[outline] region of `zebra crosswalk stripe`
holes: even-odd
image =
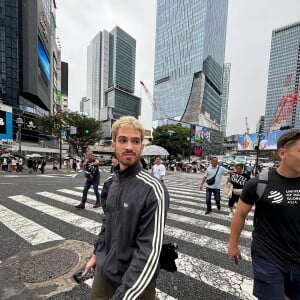
[[[174,227],[172,227],[167,225],[166,224],[164,233],[169,236],[200,246],[205,247],[212,250],[224,253],[227,253],[227,249],[228,243],[209,237],[198,234],[181,229]],[[251,260],[250,251],[248,248],[241,246],[239,247],[243,254],[243,259],[249,261]]]
[[[59,240],[64,240],[63,237],[28,219],[17,213],[12,211],[1,205],[0,206],[0,212],[1,218],[0,222],[1,222],[12,231],[14,232],[26,241],[32,245],[36,245],[47,242]]]
[[[179,252],[179,258],[176,262],[179,272],[189,277],[241,299],[254,299],[252,295],[252,279],[248,277],[194,257]],[[196,216],[203,214],[203,200],[199,196],[199,191],[191,188],[188,196],[184,191],[184,194],[177,193],[178,189],[182,191],[185,186],[181,188],[179,184],[175,187],[171,193],[171,209],[168,214],[168,219],[182,224],[184,223],[190,225],[224,233],[229,234],[229,226],[218,224],[219,221],[229,221],[228,216],[221,213],[214,214],[210,214],[207,221],[182,215],[181,213],[190,213]],[[40,244],[45,242],[65,239],[63,237],[5,207],[0,204],[0,212],[2,217],[0,221],[2,223],[32,245]],[[62,221],[85,230],[95,235],[99,233],[101,222],[96,221],[80,216],[65,209],[58,208],[53,206],[23,195],[9,196],[9,198],[14,201]],[[171,237],[202,247],[222,253],[227,255],[227,243],[223,241],[201,234],[194,233],[174,226],[166,225],[165,230],[165,235]],[[83,193],[75,190],[82,190],[84,187],[75,187],[72,189],[58,189],[55,194],[46,191],[36,193],[37,195],[69,205],[77,205]],[[244,259],[251,262],[251,257],[249,248],[242,246],[240,248]],[[157,295],[160,300],[178,300],[161,291],[157,289]],[[98,220],[99,210],[86,206],[86,210],[93,212]],[[243,230],[241,237],[251,239],[251,232]],[[95,196],[91,188],[88,198],[90,200],[95,200]],[[72,196],[67,197],[57,193],[64,193]],[[180,199],[175,199],[172,195],[179,195]],[[253,221],[248,221],[251,226]]]
[[[197,227],[201,227],[207,229],[224,233],[229,234],[230,230],[229,226],[226,226],[211,222],[212,221],[208,221],[200,220],[198,219],[185,216],[172,213],[168,212],[168,219],[171,220],[181,223],[189,224]],[[252,233],[249,231],[243,230],[241,234],[241,238],[242,237],[250,239],[252,237]]]
[[[198,209],[194,209],[187,207],[182,207],[178,205],[174,204],[171,204],[170,207],[172,209],[179,211],[190,213],[197,215],[203,215],[203,211],[202,211]],[[221,220],[225,220],[228,221],[228,217],[227,215],[219,214],[210,214],[209,217],[211,219]],[[253,225],[253,221],[251,220],[245,220],[245,225]],[[177,201],[172,201],[172,197],[171,199],[171,203],[177,203]]]
[[[70,212],[66,213],[66,211],[62,209],[58,208],[52,206],[35,200],[29,197],[22,195],[15,196],[10,196],[9,198],[23,205],[25,205],[39,211],[61,220],[72,225],[76,226],[80,228],[96,235],[99,233],[101,224],[100,223],[78,215]]]
[[[37,194],[50,199],[58,201],[62,203],[68,204],[73,206],[78,204],[81,203],[77,200],[76,199],[64,196],[49,192],[43,191],[45,192],[39,192],[35,194]],[[85,207],[86,210],[95,212],[96,211],[101,211],[102,213],[101,207],[94,209],[96,208],[92,208],[87,205]]]
[[[208,286],[216,287],[221,290],[237,297],[240,299],[248,300],[249,299],[256,299],[252,294],[253,284],[252,279],[235,272],[228,270],[196,258],[180,253],[178,253],[178,259],[176,262],[178,271],[183,273],[188,276],[197,280],[205,282]]]

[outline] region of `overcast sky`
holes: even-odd
[[[106,30],[110,31],[117,25],[136,39],[136,95],[142,98],[142,121],[147,129],[151,129],[151,106],[139,83],[141,79],[152,93],[153,89],[154,59],[156,0],[57,0],[57,36],[59,37],[62,49],[62,60],[69,64],[69,101],[71,110],[79,110],[80,98],[86,96],[86,58],[87,48],[92,38],[100,31]],[[250,129],[250,133],[255,131],[259,116],[264,115],[266,96],[268,70],[272,30],[293,23],[300,21],[300,0],[229,0],[225,62],[231,62],[231,76],[229,96],[229,104],[227,120],[227,135],[245,133],[245,117],[247,116]]]

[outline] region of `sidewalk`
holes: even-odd
[[[27,175],[42,174],[39,169],[37,172],[33,172],[29,173],[29,169],[25,166],[23,166],[23,171],[21,172],[16,172],[4,171],[0,170],[0,176],[3,175],[17,175],[15,174],[22,175]],[[74,173],[79,171],[80,170],[74,171],[73,169],[67,168],[62,168],[57,170],[53,170],[53,168],[51,164],[50,165],[46,165],[45,168],[44,174],[51,173]]]

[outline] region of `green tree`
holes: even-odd
[[[58,132],[58,123],[57,125],[55,116],[51,115],[47,116],[41,116],[37,118],[36,118],[35,122],[38,128],[42,133],[50,135],[54,135],[57,136]]]
[[[179,153],[182,157],[190,157],[192,150],[190,142],[190,129],[182,126],[181,124],[169,124],[167,125],[163,125],[156,128],[153,132],[153,139],[152,144],[164,147],[173,157],[177,157]]]
[[[67,132],[66,140],[69,144],[79,156],[86,151],[89,145],[93,145],[101,139],[103,134],[100,121],[96,121],[95,119],[84,116],[76,113],[71,112],[69,113],[58,113],[54,116],[39,117],[37,121],[38,126],[42,132],[50,134],[59,137],[62,130],[68,131]],[[76,133],[71,134],[71,126],[76,127]]]
[[[278,161],[279,163],[280,159],[278,153],[275,151],[274,151],[270,158],[270,161]]]

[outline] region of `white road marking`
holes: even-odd
[[[68,194],[75,196],[82,197],[82,192],[78,192],[73,190],[67,189],[60,189],[56,191]],[[88,193],[87,198],[88,199],[96,201],[96,196],[94,195],[89,195]],[[93,188],[90,188],[91,191],[93,191]],[[100,194],[100,189],[99,192]]]
[[[75,199],[69,197],[63,196],[57,194],[44,191],[45,192],[39,192],[35,194],[37,194],[45,197],[54,200],[70,205],[77,205],[82,201],[79,201]],[[92,205],[88,203],[86,203],[85,208],[85,210],[96,212],[98,212],[100,209],[102,213],[102,211],[101,207],[97,208],[92,208]]]
[[[190,243],[210,249],[214,250],[215,251],[223,253],[227,253],[228,242],[224,242],[213,238],[198,234],[192,232],[177,228],[165,225],[165,229],[164,234]],[[239,246],[240,249],[242,254],[242,257],[244,260],[251,261],[251,257],[250,250],[249,248],[243,246]]]
[[[252,295],[252,279],[242,275],[196,258],[180,253],[179,258],[176,262],[179,271],[189,277],[203,282],[208,285],[244,300],[255,299]],[[76,215],[71,212],[56,208],[22,195],[8,197],[13,200],[61,220],[68,223],[81,228],[96,235],[99,233],[101,223]],[[203,247],[224,253],[227,253],[227,243],[216,239],[194,233],[174,227],[166,226],[165,230],[165,234]],[[168,213],[168,219],[214,230],[228,234],[229,232],[229,227],[213,223],[210,219],[224,219],[228,221],[228,217],[220,214],[210,214],[208,221],[199,220],[194,218],[178,215],[174,213]],[[197,207],[197,203],[192,201],[171,199],[171,203],[181,204],[181,206],[172,204],[171,208],[181,211],[192,213],[198,215],[203,214],[203,210],[183,207],[185,204],[194,205]],[[78,203],[78,200],[48,192],[40,192],[36,194],[71,205]],[[12,220],[20,217],[23,218],[15,229],[9,228],[17,234],[27,221],[32,222],[17,214]],[[70,194],[77,197],[81,197],[83,193],[68,189],[60,189],[59,192]],[[245,247],[241,247],[242,256],[246,261],[251,261],[249,249]],[[158,290],[157,295],[160,300],[178,300]],[[250,238],[252,234],[248,231],[242,231],[244,237]],[[95,195],[88,195],[89,199],[95,200]],[[39,232],[45,228],[37,224],[40,227]],[[87,210],[96,211],[95,209],[87,208]],[[183,200],[190,196],[183,196]],[[58,236],[61,240],[65,238]],[[82,190],[82,187],[75,188]],[[1,209],[0,205],[1,216],[3,215]],[[91,282],[86,284],[91,286]],[[91,193],[94,190],[90,189]],[[4,207],[5,210],[9,210]]]
[[[230,233],[230,228],[227,226],[222,225],[214,223],[210,221],[199,220],[199,219],[189,217],[172,213],[169,212],[167,216],[168,216],[168,219],[183,223],[188,224],[199,227],[205,228],[211,230],[220,232],[228,234]],[[252,232],[244,230],[243,230],[241,234],[241,238],[242,237],[250,239],[252,238]]]
[[[0,216],[1,214],[0,222],[4,224],[7,227],[18,235],[23,239],[32,245],[36,245],[41,244],[47,242],[58,240],[64,240],[63,237],[28,219],[19,214],[12,211],[1,205],[0,206]]]
[[[196,208],[201,207],[206,209],[206,204],[200,202],[204,202],[202,201],[197,201],[180,200],[176,198],[172,198],[171,196],[171,202],[175,202],[179,204],[194,206]],[[223,201],[222,203],[221,201],[221,208],[223,209],[227,209],[229,214],[229,210],[227,204],[227,202],[225,206]],[[253,211],[250,211],[248,215],[252,217],[254,215]],[[212,206],[215,206],[215,203],[213,199],[212,202]],[[187,197],[182,197],[183,199]]]
[[[252,294],[253,282],[251,278],[244,276],[240,274],[207,262],[178,252],[178,259],[176,260],[176,264],[179,272],[181,272],[187,276],[192,278],[203,282],[208,285],[218,289],[235,296],[239,299],[247,300],[256,299]]]
[[[190,207],[182,207],[178,205],[171,204],[169,208],[184,212],[191,213],[197,215],[204,215],[204,214],[203,210],[188,208]],[[226,215],[215,213],[213,213],[213,212],[206,216],[211,219],[217,219],[224,220],[228,221],[228,216]],[[245,225],[249,225],[252,226],[253,224],[253,220],[245,220]],[[170,203],[176,203],[178,202],[174,199],[171,199]]]
[[[29,197],[21,195],[11,196],[9,198],[23,205],[25,205],[39,211],[56,218],[70,224],[78,227],[96,235],[99,234],[100,229],[101,225],[100,223],[78,215],[70,212],[66,212],[66,211],[43,203],[35,200]]]

